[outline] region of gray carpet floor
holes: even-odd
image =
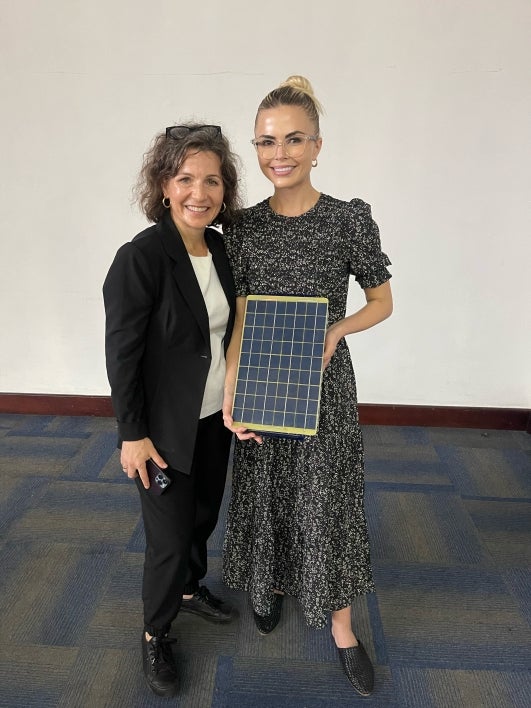
[[[122,474],[115,445],[115,422],[106,418],[0,415],[0,600],[3,634],[0,650],[0,706],[12,708],[131,708],[170,705],[182,708],[335,708],[361,705],[408,708],[529,708],[531,701],[531,436],[524,432],[365,426],[367,509],[377,593],[357,601],[352,610],[355,629],[364,642],[376,665],[376,690],[370,698],[361,698],[353,691],[341,671],[329,630],[308,630],[295,600],[287,598],[279,628],[265,638],[257,634],[245,594],[223,588],[220,577],[222,539],[230,484],[229,480],[220,522],[210,542],[208,587],[236,604],[241,618],[231,626],[214,626],[192,616],[180,615],[171,631],[177,640],[175,653],[182,678],[181,694],[175,699],[158,699],[144,686],[140,660],[141,609],[140,592],[144,540],[136,489]]]

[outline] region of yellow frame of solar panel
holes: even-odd
[[[260,295],[249,295],[246,299],[246,305],[238,363],[232,414],[235,426],[241,426],[253,431],[274,434],[281,436],[311,436],[317,434],[322,380],[322,363],[328,319],[328,299],[323,297],[311,297]],[[286,330],[283,325],[282,334],[288,338],[280,340],[273,337],[278,331],[278,327],[261,327],[262,336],[256,340],[251,337],[246,338],[246,332],[256,324],[250,324],[250,316],[257,316],[256,309],[261,301],[280,303],[295,303],[295,306],[311,303],[325,305],[324,310],[306,315],[301,312],[294,313],[294,317],[307,316],[318,317],[323,320],[323,326],[319,330],[308,328],[304,329],[305,334],[301,337],[301,326]],[[247,407],[236,402],[251,397],[255,394],[248,394],[247,387],[256,385],[257,392],[255,400],[270,400],[274,398],[276,402],[283,401],[286,407],[304,408],[305,399],[307,411],[310,404],[308,400],[310,391],[314,396],[311,401],[312,413],[308,416],[316,423],[309,427],[296,425],[297,417],[305,416],[304,411],[290,412],[284,411],[284,420],[282,425],[269,421],[258,422]],[[299,360],[306,362],[306,368],[281,367],[280,363],[287,354],[279,354],[291,348],[291,358],[294,344],[301,346],[301,351],[295,353]],[[267,369],[267,379],[253,381],[248,377],[253,357],[258,357],[258,361],[264,362],[262,357],[269,357],[269,364],[257,366],[256,371],[262,372]],[[277,410],[276,406],[271,410],[253,409],[258,416],[261,410],[263,418],[269,416],[273,418],[282,415],[282,410]],[[306,399],[287,395],[291,391],[300,391],[299,386],[306,387]],[[278,351],[278,367],[271,367],[271,361],[275,354],[273,350]],[[264,342],[271,345],[271,351],[263,351]],[[300,342],[295,340],[296,332],[304,341]],[[242,354],[249,360],[242,364]],[[264,316],[269,315],[266,303]],[[235,412],[243,415],[234,419]],[[251,314],[252,302],[255,309]],[[255,350],[260,344],[260,351]],[[267,335],[262,331],[268,329]],[[244,343],[248,351],[244,351]],[[274,382],[275,375],[279,376]],[[303,353],[310,355],[303,357]],[[276,311],[273,317],[277,317]]]

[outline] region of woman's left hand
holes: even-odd
[[[323,370],[328,366],[340,340],[345,336],[366,330],[389,317],[393,310],[393,301],[389,282],[388,281],[376,287],[363,289],[367,304],[355,313],[331,325],[326,334],[323,358]]]
[[[323,371],[327,367],[330,361],[336,350],[339,339],[336,333],[335,325],[331,325],[331,326],[327,331],[325,338],[325,342],[323,356]]]

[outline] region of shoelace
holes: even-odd
[[[151,641],[149,644],[151,648],[150,655],[150,661],[153,667],[157,672],[168,666],[170,669],[175,670],[174,660],[170,645],[176,643],[177,639],[165,637],[161,637],[157,638],[155,642]]]
[[[221,605],[221,601],[212,596],[210,592],[207,587],[201,586],[198,590],[196,594],[207,603],[218,609],[219,609]]]

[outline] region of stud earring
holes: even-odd
[[[313,159],[311,165],[312,163],[312,167],[316,167],[318,164],[318,163],[317,159]]]

